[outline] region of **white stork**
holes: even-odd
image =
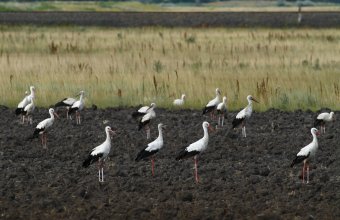
[[[98,174],[99,182],[104,182],[104,178],[103,169],[105,161],[106,157],[107,158],[111,148],[111,141],[110,134],[115,134],[115,132],[108,126],[105,127],[106,136],[106,140],[100,145],[92,149],[91,153],[88,155],[87,159],[85,159],[82,165],[82,166],[86,168],[90,166],[91,164],[97,162],[98,160]]]
[[[179,153],[179,154],[176,158],[176,160],[180,160],[188,158],[194,156],[195,172],[195,179],[198,184],[199,180],[197,168],[197,156],[207,148],[209,139],[208,128],[211,130],[212,129],[209,123],[205,121],[205,122],[202,123],[203,131],[204,129],[204,134],[203,138],[191,144]]]
[[[38,138],[40,134],[41,136],[42,134],[41,139],[42,145],[45,150],[47,147],[47,136],[46,134],[47,132],[53,124],[55,119],[55,115],[56,117],[60,117],[55,113],[53,108],[50,108],[49,110],[50,118],[48,118],[42,121],[37,125],[35,129],[32,137],[31,138],[31,139]]]
[[[152,170],[152,176],[154,176],[154,154],[156,154],[163,146],[164,145],[162,131],[165,127],[161,122],[158,126],[159,135],[157,139],[156,139],[152,142],[148,144],[146,148],[139,152],[135,160],[137,162],[145,158],[147,158],[151,156]]]
[[[308,185],[309,181],[309,160],[313,157],[315,157],[315,154],[318,148],[318,142],[317,137],[320,133],[319,132],[316,128],[312,128],[311,131],[311,133],[313,137],[313,141],[309,144],[301,149],[298,153],[296,157],[293,161],[290,166],[293,167],[294,165],[299,163],[303,161],[302,178],[302,182],[305,183],[305,171],[307,174],[307,180],[306,182]]]
[[[207,105],[204,108],[202,113],[203,115],[207,113],[211,112],[211,117],[215,116],[214,115],[214,110],[215,110],[217,106],[221,101],[220,102],[221,93],[219,89],[220,88],[216,88],[216,96],[213,100],[209,101]]]
[[[226,105],[227,99],[224,95],[223,100],[223,102],[218,104],[217,108],[218,120],[218,125],[222,127],[223,127],[224,123],[225,115],[227,111],[227,107]]]
[[[329,112],[331,113],[324,112],[326,113],[322,113],[318,115],[314,123],[314,127],[320,126],[321,133],[325,133],[325,124],[328,122],[330,122],[334,120],[334,112]]]
[[[183,94],[182,95],[180,99],[176,99],[173,101],[173,105],[176,106],[180,106],[184,105],[185,100],[186,96],[187,95]]]
[[[69,108],[72,107],[72,106],[77,100],[71,97],[67,98],[64,98],[64,99],[60,101],[55,104],[55,108],[65,106],[66,108],[66,113],[67,119],[69,118],[68,115]]]
[[[22,123],[24,123],[25,119],[25,114],[23,114],[23,112],[26,106],[31,103],[31,102],[35,97],[35,88],[34,86],[30,86],[30,93],[29,95],[25,93],[25,97],[24,98],[18,105],[17,109],[15,110],[15,114],[18,115],[22,114]]]
[[[155,106],[154,104],[153,106],[149,107],[146,114],[139,120],[138,130],[140,130],[144,127],[146,131],[147,137],[148,140],[150,137],[150,129],[149,124],[153,118],[154,119],[156,116],[156,114],[154,110]]]
[[[34,99],[31,99],[31,102],[27,105],[25,107],[23,111],[22,110],[23,120],[23,124],[24,122],[24,117],[27,116],[27,123],[28,121],[31,125],[33,122],[32,114],[35,108]]]
[[[247,121],[250,117],[252,113],[252,101],[254,101],[258,103],[258,101],[250,95],[247,96],[248,104],[243,110],[242,110],[238,113],[232,122],[232,127],[233,129],[241,125],[242,129],[242,133],[243,137],[246,137],[246,127],[245,129],[246,119]]]
[[[156,106],[156,104],[155,103],[151,103],[150,106],[144,106],[140,108],[136,111],[132,113],[132,117],[135,118],[137,118],[145,115],[149,109],[153,107],[154,109]]]
[[[84,91],[80,91],[79,96],[80,94],[80,99],[78,101],[74,102],[72,106],[70,107],[68,111],[68,115],[72,114],[74,111],[76,115],[76,124],[81,124],[80,113],[81,109],[82,111],[84,107],[84,93],[85,93]]]

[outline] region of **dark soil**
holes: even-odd
[[[307,185],[301,183],[299,176],[301,164],[293,168],[288,167],[300,148],[311,142],[310,130],[315,113],[298,111],[290,113],[273,110],[262,113],[254,113],[248,124],[247,138],[241,138],[240,131],[231,131],[227,134],[234,113],[228,113],[227,127],[211,132],[208,149],[199,157],[199,172],[201,183],[195,184],[193,173],[193,160],[175,161],[176,154],[189,144],[203,136],[202,121],[211,119],[202,116],[199,110],[184,110],[172,111],[161,109],[156,110],[157,116],[151,127],[152,140],[157,136],[156,124],[161,122],[168,126],[165,132],[165,146],[156,156],[155,178],[151,176],[151,161],[134,162],[135,156],[147,144],[144,131],[137,131],[137,124],[130,116],[134,108],[96,110],[86,109],[82,114],[84,123],[79,126],[63,118],[57,120],[48,134],[48,151],[42,148],[38,139],[31,141],[25,139],[32,134],[36,123],[48,117],[47,109],[37,109],[34,114],[34,125],[19,125],[19,119],[14,114],[14,110],[0,107],[0,135],[0,213],[1,219],[195,219],[340,219],[340,147],[340,120],[330,124],[325,128],[327,133],[319,138],[319,148],[316,159],[311,163],[311,183]],[[86,169],[81,166],[91,149],[104,141],[105,137],[103,120],[117,130],[117,134],[112,141],[113,145],[105,169],[106,178],[104,183],[99,183],[96,164]]]
[[[298,23],[298,12],[0,12],[0,24],[15,25],[29,24],[38,25],[71,25],[94,26],[129,27],[154,26],[175,27],[276,27],[280,28],[285,27],[312,27],[321,28],[340,27],[340,12],[302,12],[302,22]]]

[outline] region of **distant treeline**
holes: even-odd
[[[135,0],[140,2],[149,3],[178,3],[182,2],[184,3],[199,2],[204,3],[221,1],[219,0]],[[307,2],[308,3],[318,2],[319,3],[323,2],[326,3],[340,3],[340,0],[268,0],[266,1],[271,2],[275,1],[278,2],[278,5],[282,5],[282,3],[287,2],[294,2],[303,4]],[[71,0],[74,2],[84,2],[88,1],[95,2],[119,2],[132,1],[130,0]],[[52,2],[55,0],[1,0],[1,2]],[[72,1],[70,0],[58,0],[63,2]],[[238,0],[241,1],[243,0]]]

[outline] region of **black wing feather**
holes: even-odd
[[[196,155],[200,153],[200,151],[192,151],[188,152],[185,148],[184,150],[182,150],[176,158],[176,160],[180,160],[184,159],[189,158]]]
[[[135,160],[135,161],[139,161],[148,157],[152,155],[153,155],[159,151],[158,149],[156,150],[150,151],[146,151],[144,148],[143,150],[139,152]]]
[[[93,163],[97,162],[103,155],[102,153],[98,153],[100,154],[94,155],[88,154],[90,155],[86,158],[88,159],[85,159],[82,165],[82,166],[86,168],[90,166]]]

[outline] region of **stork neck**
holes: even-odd
[[[83,94],[81,94],[80,96],[80,100],[82,103],[83,99]]]
[[[110,134],[107,130],[106,135],[106,142],[110,142],[111,138],[110,139]]]
[[[163,140],[162,129],[162,128],[157,129],[159,130],[159,134],[158,138],[162,140]]]
[[[312,133],[313,138],[313,142],[316,143],[318,142],[317,137],[315,133]]]
[[[208,131],[207,127],[203,127],[204,133],[203,139],[204,137],[204,139],[208,139],[209,137]]]

